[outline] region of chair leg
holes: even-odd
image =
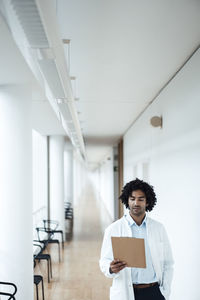
[[[57,233],[61,234],[62,243],[62,247],[64,250],[64,237],[63,230],[55,230],[55,233]]]
[[[62,242],[62,247],[64,250],[64,239],[63,232],[61,232]]]
[[[43,279],[41,280],[42,282],[42,294],[43,300],[45,300],[44,295],[44,288]]]
[[[50,256],[49,263],[50,269],[51,279],[52,277],[52,267],[51,258]]]
[[[48,279],[48,284],[50,281],[50,271],[49,268],[50,270],[49,265],[49,260],[47,258],[47,265]]]
[[[39,300],[38,293],[38,285],[36,283],[36,296],[37,300]]]
[[[59,262],[61,262],[60,251],[60,243],[58,243],[58,247],[59,255]]]
[[[58,249],[59,263],[61,261],[60,250],[60,243],[58,239],[54,240],[49,240],[49,242],[47,243],[52,244],[57,244],[58,245]]]

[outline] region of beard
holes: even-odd
[[[138,217],[145,214],[145,208],[137,207],[132,208],[130,210],[132,215],[134,216],[138,216]]]

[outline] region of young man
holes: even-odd
[[[110,300],[169,300],[171,282],[173,273],[173,260],[170,246],[165,229],[162,224],[148,217],[145,211],[151,211],[155,205],[157,201],[153,187],[147,183],[136,178],[137,179],[130,182],[125,185],[119,198],[128,210],[122,218],[113,223],[106,229],[101,251],[100,266],[102,272],[108,277],[113,279],[113,283],[110,289]],[[130,268],[126,267],[126,262],[121,261],[113,258],[111,239],[112,236],[121,236],[128,237],[143,238],[145,242],[146,268]]]

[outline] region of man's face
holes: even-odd
[[[129,198],[128,197],[128,202],[130,210],[130,214],[132,217],[137,216],[137,217],[146,215],[145,214],[146,208],[148,205],[146,201],[146,197],[144,192],[140,190],[135,190],[135,192],[134,190]]]

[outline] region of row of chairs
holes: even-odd
[[[33,256],[34,262],[34,268],[36,265],[36,263],[42,261],[40,260],[45,260],[47,263],[47,274],[48,282],[49,284],[51,277],[52,279],[52,268],[51,255],[47,253],[46,252],[47,247],[49,244],[53,244],[53,243],[58,245],[58,252],[59,262],[61,261],[60,250],[60,243],[59,239],[54,239],[54,234],[61,234],[62,246],[64,249],[64,240],[63,231],[59,229],[58,228],[59,223],[57,221],[51,220],[43,220],[43,222],[42,226],[40,226],[36,227],[37,239],[33,239],[33,246],[34,252]],[[39,300],[39,299],[38,287],[41,282],[42,292],[42,299],[44,300],[44,287],[43,276],[41,275],[34,275],[34,283],[36,287],[36,299]]]
[[[60,250],[60,241],[54,238],[54,234],[61,234],[62,246],[64,250],[64,240],[63,231],[58,228],[59,222],[52,220],[43,220],[43,226],[36,227],[37,237],[33,242],[33,262],[35,267],[37,262],[40,262],[40,260],[46,260],[47,264],[47,272],[48,282],[50,282],[50,278],[52,278],[52,266],[51,257],[49,253],[44,253],[48,245],[49,244],[56,243],[58,246],[58,251],[59,261],[61,261]],[[15,296],[17,292],[17,288],[14,283],[6,282],[0,282],[0,295],[9,297],[8,300],[16,299]],[[65,204],[65,220],[70,221],[70,234],[72,233],[73,225],[73,208],[71,207],[71,203],[67,202]],[[36,296],[37,300],[39,300],[39,296],[38,287],[41,282],[42,289],[42,299],[45,300],[44,291],[44,283],[42,275],[34,275],[34,283],[36,287]],[[14,291],[9,291],[11,287]],[[67,238],[70,236],[66,236]],[[8,287],[8,289],[5,288]]]

